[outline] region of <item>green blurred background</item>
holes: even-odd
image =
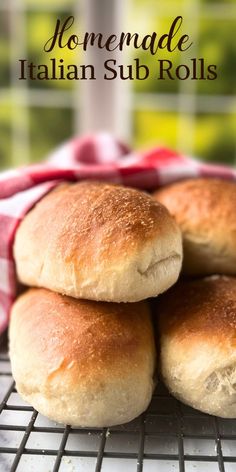
[[[146,33],[157,31],[159,35],[167,31],[175,16],[180,15],[184,17],[184,32],[188,32],[195,44],[189,52],[189,57],[205,57],[208,64],[217,64],[219,77],[214,81],[159,81],[153,78],[143,81],[133,81],[129,83],[130,105],[129,115],[130,127],[130,142],[135,147],[146,148],[155,144],[165,145],[205,160],[234,164],[236,145],[236,103],[235,99],[236,47],[235,35],[236,25],[236,4],[234,0],[126,0],[126,14],[123,31]],[[17,58],[27,58],[38,63],[48,62],[41,47],[48,38],[48,32],[54,30],[56,19],[76,15],[76,24],[83,24],[83,15],[78,0],[20,0],[16,3],[11,0],[0,0],[0,167],[5,168],[39,160],[47,155],[56,146],[77,132],[83,119],[80,109],[80,83],[72,81],[35,81],[23,82],[18,80]],[[153,70],[158,59],[140,50],[134,55]],[[78,50],[72,54],[65,51],[57,53],[68,63],[77,62],[82,59]],[[181,58],[179,53],[173,53],[171,58],[176,65],[189,62],[186,54]],[[163,52],[158,58],[165,57]]]

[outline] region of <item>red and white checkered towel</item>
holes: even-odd
[[[145,152],[132,152],[126,146],[106,133],[74,139],[59,147],[46,161],[38,165],[33,165],[14,170],[6,171],[0,174],[0,334],[4,331],[8,324],[10,309],[16,295],[17,287],[13,254],[13,248],[14,236],[18,225],[29,209],[44,195],[63,180],[72,181],[77,181],[85,179],[92,179],[108,181],[147,190],[187,177],[210,176],[217,176],[230,179],[236,179],[236,170],[221,165],[209,165],[179,154],[168,149],[158,147]]]

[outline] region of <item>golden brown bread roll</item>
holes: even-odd
[[[20,225],[16,234],[14,252],[18,277],[21,282],[30,286],[40,286],[74,297],[95,300],[122,302],[133,302],[157,295],[171,286],[177,279],[181,268],[182,258],[182,248],[181,233],[174,220],[163,206],[154,201],[151,196],[137,190],[103,183],[84,182],[75,184],[64,184],[43,198],[26,216]]]
[[[13,374],[19,394],[41,413],[56,421],[77,426],[103,427],[128,422],[145,410],[151,400],[156,356],[153,330],[148,305],[144,302],[132,304],[117,304],[78,300],[57,294],[45,289],[31,289],[17,300],[12,311],[10,323],[10,356]]]
[[[227,274],[236,274],[236,183],[224,180],[205,178],[198,178],[183,181],[173,184],[155,192],[154,197],[168,208],[170,212],[175,218],[181,229],[183,234],[183,242],[184,252],[183,271],[188,274],[197,275],[208,275],[216,273]]]
[[[236,418],[236,279],[231,277],[213,276],[201,280],[180,282],[167,293],[161,297],[157,304],[157,314],[159,314],[160,356],[160,363],[163,380],[173,395],[187,404],[204,412],[226,418]]]

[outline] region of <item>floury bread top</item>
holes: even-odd
[[[17,230],[14,249],[17,272],[20,281],[28,285],[42,287],[75,297],[100,301],[133,302],[158,295],[175,283],[179,275],[182,262],[182,238],[179,228],[164,206],[155,201],[152,197],[138,190],[104,183],[84,181],[76,184],[62,184],[42,199],[26,216]]]

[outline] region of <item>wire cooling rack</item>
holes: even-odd
[[[41,415],[22,400],[16,391],[12,377],[8,355],[5,347],[0,353],[0,472],[100,472],[214,472],[236,472],[236,420],[223,420],[203,414],[183,405],[170,396],[164,387],[160,384],[146,413],[126,425],[108,428],[95,429],[77,428],[66,427],[50,421]]]

